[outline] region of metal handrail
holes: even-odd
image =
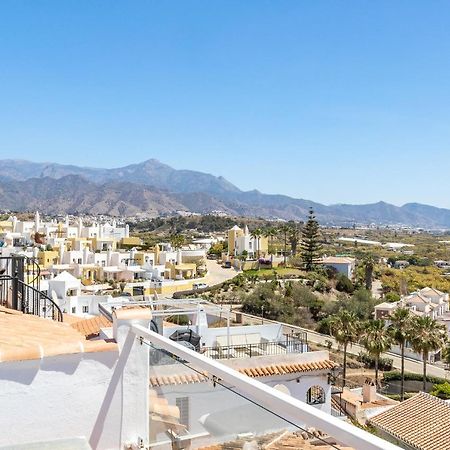
[[[33,274],[37,273],[36,274],[35,277],[31,280],[30,285],[31,283],[34,287],[37,283],[39,286],[41,271],[39,264],[35,261],[35,258],[29,258],[28,256],[24,255],[23,255],[27,263],[32,265],[33,267]]]
[[[201,349],[201,353],[213,359],[227,359],[230,357],[244,357],[267,356],[291,353],[303,353],[306,349],[303,347],[308,344],[301,340],[291,340],[288,342],[278,340],[280,341],[265,341],[258,343],[247,343],[232,345],[219,345],[211,347],[204,347]],[[230,356],[230,354],[234,355],[236,356]]]
[[[11,291],[12,300],[16,309],[26,314],[30,314],[45,317],[49,317],[48,312],[50,310],[52,319],[61,322],[63,321],[63,315],[60,308],[49,296],[35,288],[35,287],[20,280],[17,276],[5,275],[0,275],[0,282],[11,282],[11,286],[8,288],[2,287],[2,292],[7,292]],[[21,300],[19,305],[19,299]]]

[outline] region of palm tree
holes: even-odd
[[[299,226],[294,222],[290,222],[289,242],[290,242],[292,254],[294,257],[297,253],[297,248],[300,241],[301,234],[300,231],[301,231]]]
[[[379,362],[381,354],[389,350],[392,343],[392,338],[387,329],[383,320],[372,320],[365,323],[363,333],[361,338],[361,342],[370,356],[374,358],[375,362],[375,381],[377,387],[378,385],[378,374]]]
[[[253,238],[255,245],[256,259],[259,259],[260,245],[260,239],[263,234],[262,230],[259,228],[257,228],[251,232],[251,237]]]
[[[404,370],[405,348],[407,342],[411,332],[412,317],[409,309],[405,308],[397,308],[394,312],[390,317],[391,324],[388,328],[390,334],[394,342],[398,344],[400,348],[401,356],[401,391],[400,396],[402,402],[404,399]]]
[[[286,266],[287,258],[287,247],[288,237],[291,230],[291,228],[288,224],[284,224],[279,227],[279,232],[282,234],[284,243],[284,249],[283,253],[284,257],[284,266]]]
[[[367,255],[364,259],[365,284],[366,289],[370,291],[372,291],[373,274],[375,261],[372,255]]]
[[[265,228],[263,231],[264,236],[268,238],[269,242],[269,253],[272,257],[273,255],[273,239],[277,234],[277,230],[273,227],[267,227],[269,228]]]
[[[443,361],[447,366],[447,370],[450,370],[450,346],[448,343],[447,345],[443,352]]]
[[[412,330],[410,342],[414,351],[422,354],[423,366],[423,391],[426,392],[427,363],[430,352],[437,351],[443,348],[447,341],[447,334],[446,327],[430,317],[426,316],[419,317],[415,316],[412,322]]]
[[[331,316],[327,320],[331,335],[333,336],[338,344],[343,346],[344,355],[343,368],[343,386],[345,386],[346,378],[347,352],[348,346],[355,342],[357,340],[359,332],[359,321],[356,315],[352,312],[341,310],[338,313]]]

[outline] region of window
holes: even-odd
[[[326,398],[324,389],[322,387],[315,385],[317,386],[312,386],[307,392],[307,402],[308,404],[313,405],[324,404]]]
[[[82,312],[85,313],[89,313],[89,307],[87,306],[83,306],[82,308]]]
[[[73,307],[71,308],[72,314],[76,314],[76,307]]]
[[[180,397],[176,399],[176,405],[178,408],[180,412],[180,423],[185,426],[189,428],[189,397]]]

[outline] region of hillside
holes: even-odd
[[[57,214],[69,213],[104,214],[128,216],[143,212],[150,217],[173,213],[180,210],[203,213],[220,210],[234,215],[293,220],[304,220],[309,208],[313,207],[319,220],[325,224],[350,225],[354,223],[401,224],[427,228],[450,228],[450,210],[412,203],[399,207],[383,202],[364,205],[337,204],[328,206],[308,200],[273,194],[265,194],[256,190],[244,192],[222,177],[195,171],[174,169],[154,159],[150,159],[142,163],[113,169],[90,168],[50,163],[36,163],[19,160],[0,160],[0,208],[21,211],[40,210],[46,213]]]

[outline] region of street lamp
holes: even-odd
[[[261,313],[262,321],[262,325],[264,322],[264,305],[262,305],[261,308]]]

